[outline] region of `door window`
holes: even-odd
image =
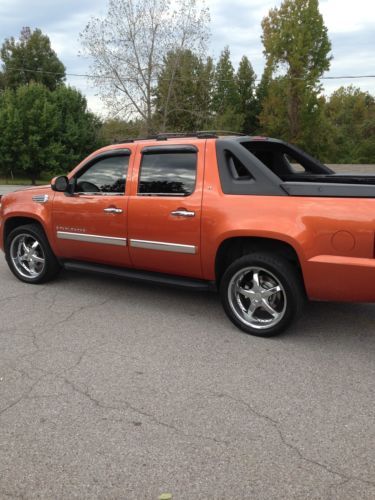
[[[124,195],[125,191],[127,174],[129,161],[129,155],[119,155],[115,156],[112,156],[98,160],[79,173],[76,178],[75,193],[81,193],[112,194],[120,195]]]
[[[169,151],[160,153],[155,152],[151,153],[143,154],[141,166],[138,190],[138,195],[145,196],[178,196],[185,197],[190,195],[194,192],[196,180],[197,164],[197,155],[196,151],[188,152]]]

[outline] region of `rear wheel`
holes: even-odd
[[[51,249],[44,232],[38,224],[29,224],[14,229],[9,235],[6,240],[5,249],[6,259],[10,269],[17,278],[24,282],[36,284],[43,283],[52,279],[57,275],[60,270],[60,266],[56,258]]]
[[[230,320],[238,327],[249,334],[266,337],[276,335],[285,329],[292,321],[300,310],[304,299],[304,292],[298,273],[289,261],[267,253],[261,254],[250,254],[234,261],[227,269],[222,278],[220,286],[220,293],[224,309]]]

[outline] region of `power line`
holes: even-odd
[[[375,78],[375,75],[347,75],[345,76],[325,76],[320,78],[320,80],[327,80],[346,79],[356,79]]]
[[[112,76],[87,74],[54,72],[49,71],[45,70],[21,68],[7,68],[8,70],[18,72],[24,72],[44,74],[52,75],[57,76],[65,76],[83,78],[102,80],[112,80],[117,81],[117,79]],[[338,80],[361,79],[371,79],[375,78],[375,74],[373,75],[350,75],[328,76],[323,76],[318,79],[320,80]],[[121,78],[121,81],[128,82],[133,82],[137,79],[133,78]],[[178,77],[174,80],[183,81],[190,81],[193,79],[185,78],[178,78]],[[216,81],[224,82],[228,82],[233,81],[228,79],[221,79]],[[304,78],[296,77],[292,79],[301,80],[305,80]],[[199,79],[199,81],[210,81],[207,79]],[[259,78],[254,80],[260,83],[261,79]],[[163,81],[170,81],[167,78]]]

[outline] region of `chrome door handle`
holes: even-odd
[[[107,208],[103,209],[104,212],[109,213],[119,214],[123,213],[123,210],[118,208],[112,207]]]
[[[191,211],[179,209],[180,210],[172,211],[171,214],[172,216],[179,217],[195,217],[195,212],[193,211]]]

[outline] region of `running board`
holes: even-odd
[[[91,273],[104,276],[129,279],[131,280],[175,287],[199,291],[211,291],[216,290],[215,282],[196,279],[182,277],[159,273],[135,270],[126,268],[121,268],[98,264],[76,261],[64,261],[63,264],[64,268],[69,271],[75,271]]]

